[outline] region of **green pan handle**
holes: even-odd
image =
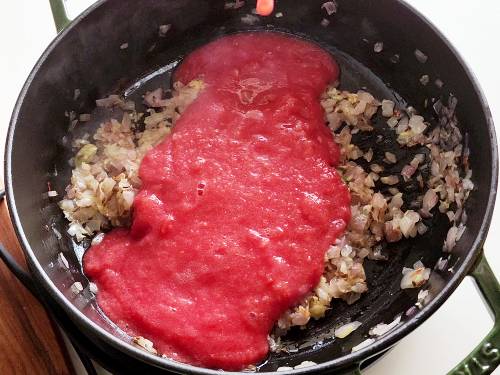
[[[485,338],[461,363],[448,373],[448,375],[486,375],[490,374],[497,368],[500,363],[500,286],[483,253],[482,253],[478,261],[472,270],[471,275],[476,281],[481,293],[494,314],[495,321],[494,326]]]
[[[66,10],[64,2],[64,0],[49,0],[50,2],[51,9],[56,27],[57,31],[58,32],[59,32],[67,26],[71,21],[68,16]]]

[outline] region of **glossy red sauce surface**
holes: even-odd
[[[133,226],[129,229],[116,229],[107,234],[101,243],[90,248],[84,258],[84,271],[99,286],[98,302],[105,313],[119,326],[131,335],[140,335],[152,341],[158,350],[173,359],[205,367],[238,370],[264,359],[268,351],[267,335],[279,317],[315,287],[323,271],[325,251],[343,231],[350,217],[348,191],[335,170],[339,152],[325,123],[319,99],[327,84],[338,78],[338,68],[331,56],[315,45],[293,38],[271,33],[232,35],[212,42],[190,54],[178,69],[175,79],[185,83],[200,77],[206,84],[206,88],[181,116],[171,135],[147,154],[139,168],[143,186],[134,202]]]

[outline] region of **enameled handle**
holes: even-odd
[[[458,365],[447,374],[450,375],[486,375],[490,374],[497,368],[500,363],[500,286],[483,253],[482,253],[478,261],[470,274],[475,280],[482,295],[491,309],[495,320],[494,326],[482,342]]]
[[[64,0],[49,0],[54,20],[56,26],[57,32],[59,32],[68,25],[71,21],[68,16],[66,10],[64,3]]]

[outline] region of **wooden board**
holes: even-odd
[[[36,300],[10,272],[0,260],[0,374],[59,375],[68,375],[74,373],[72,366],[61,338],[44,310]],[[5,201],[0,204],[0,242],[7,248],[20,264],[25,265],[23,254],[14,232],[8,213]]]

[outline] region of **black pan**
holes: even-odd
[[[435,271],[428,285],[433,297],[424,308],[406,317],[402,324],[364,349],[351,354],[351,348],[365,339],[370,327],[378,323],[392,321],[397,314],[407,311],[416,301],[417,290],[400,290],[401,268],[422,259],[425,265],[433,265],[441,256],[442,243],[448,228],[447,221],[436,219],[431,231],[419,239],[407,241],[388,251],[390,255],[388,262],[367,262],[369,290],[356,304],[349,306],[336,300],[329,316],[303,331],[292,331],[287,338],[299,344],[315,340],[340,322],[359,320],[364,324],[345,340],[326,340],[320,345],[306,345],[295,353],[272,355],[257,368],[260,372],[273,371],[280,366],[294,366],[305,360],[317,362],[317,366],[294,371],[294,373],[358,373],[360,365],[372,357],[385,351],[418,326],[440,307],[467,274],[474,275],[498,319],[500,295],[498,284],[482,254],[482,247],[491,219],[497,188],[497,147],[493,124],[487,104],[473,76],[448,41],[421,15],[400,0],[339,0],[338,13],[328,16],[319,0],[280,0],[273,15],[263,18],[248,16],[254,5],[250,0],[239,10],[225,10],[225,1],[205,0],[101,0],[82,14],[61,32],[44,53],[29,76],[16,104],[10,125],[6,149],[6,185],[11,217],[28,261],[31,275],[23,274],[3,250],[1,255],[67,330],[79,350],[93,357],[105,367],[118,373],[181,373],[214,374],[214,371],[181,364],[154,356],[130,345],[130,340],[100,313],[81,268],[80,258],[85,246],[74,246],[66,231],[66,224],[55,202],[42,197],[49,181],[55,190],[62,192],[70,177],[67,110],[88,114],[95,106],[95,100],[111,93],[122,93],[135,100],[147,90],[158,86],[169,87],[171,72],[183,56],[198,46],[226,34],[250,30],[264,30],[290,33],[317,43],[333,53],[341,65],[341,86],[348,89],[366,88],[380,98],[391,98],[402,106],[409,102],[428,118],[435,116],[432,107],[423,105],[433,98],[446,100],[451,92],[459,101],[457,112],[462,132],[468,134],[475,188],[468,202],[468,228],[454,251],[450,261],[453,271]],[[498,365],[499,329],[498,323],[488,337],[452,374],[483,366],[482,374],[490,373]],[[51,0],[56,20],[63,24],[66,19],[58,0]],[[76,281],[83,283],[84,291],[75,297],[69,287]],[[64,253],[70,264],[69,272],[57,262],[59,252]],[[158,26],[171,23],[172,28],[165,37],[158,37]],[[414,56],[417,48],[429,57],[424,64]],[[431,76],[431,84],[423,87],[418,79],[425,74]],[[384,42],[384,51],[375,54],[373,47],[379,40]],[[432,83],[436,78],[445,83],[441,88]],[[74,100],[74,89],[80,89],[79,100]],[[395,147],[390,139],[381,147]],[[58,240],[52,227],[64,235]],[[276,12],[283,12],[283,17],[275,17]],[[128,42],[128,49],[119,47]]]

